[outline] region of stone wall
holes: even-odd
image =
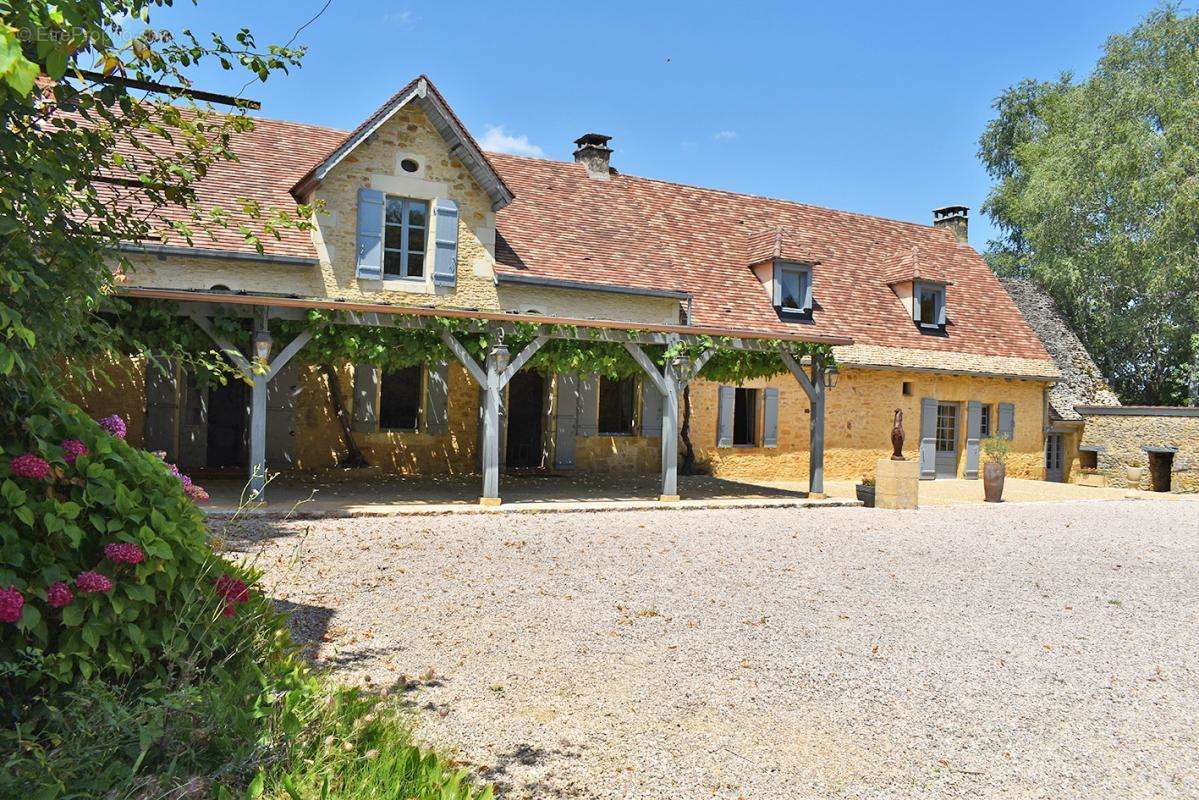
[[[1168,415],[1161,409],[1134,409],[1126,407],[1119,413],[1084,413],[1085,425],[1082,438],[1082,444],[1104,448],[1098,455],[1098,470],[1106,476],[1110,485],[1124,487],[1129,485],[1126,470],[1128,466],[1149,467],[1149,456],[1142,448],[1146,446],[1163,447],[1176,447],[1179,451],[1173,456],[1171,490],[1177,492],[1199,492],[1199,409],[1177,409],[1184,416]],[[1140,488],[1150,488],[1150,478],[1147,470]]]
[[[89,367],[88,372],[94,387],[85,393],[73,385],[64,387],[64,397],[77,405],[89,416],[96,419],[118,413],[127,423],[126,439],[132,445],[140,447],[144,438],[145,416],[145,359],[137,358],[101,362]]]
[[[500,284],[498,291],[499,301],[503,308],[519,312],[580,319],[601,319],[660,325],[679,325],[679,300],[675,299],[596,291],[527,285]]]

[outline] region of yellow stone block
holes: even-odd
[[[918,504],[919,478],[919,464],[916,460],[896,461],[888,459],[879,459],[876,463],[875,478],[876,482],[875,507],[893,509],[916,509]]]

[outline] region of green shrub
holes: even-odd
[[[1011,442],[1007,437],[1001,436],[995,436],[984,439],[981,444],[987,461],[994,463],[1005,464],[1010,451]]]
[[[242,581],[248,577],[213,554],[207,543],[203,514],[185,494],[182,480],[159,458],[135,448],[86,417],[76,407],[60,402],[41,402],[21,416],[21,427],[4,438],[0,455],[0,587],[10,605],[23,599],[19,620],[0,623],[0,677],[18,678],[25,689],[44,688],[44,679],[62,685],[101,676],[140,680],[167,679],[170,671],[226,662],[239,648],[245,632],[238,630],[237,618],[224,618],[225,600],[217,591],[217,581],[227,573]],[[47,474],[40,478],[38,458],[50,466]]]

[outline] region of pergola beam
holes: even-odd
[[[817,355],[811,359],[811,377],[807,374],[798,360],[784,347],[780,347],[780,356],[784,364],[795,378],[809,398],[810,407],[809,490],[809,497],[823,497],[825,418],[825,365],[823,357]]]

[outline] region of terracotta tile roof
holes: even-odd
[[[495,154],[489,156],[517,198],[497,214],[497,270],[565,279],[692,292],[695,324],[794,333],[800,325],[809,333],[850,336],[859,344],[986,355],[1047,361],[1050,357],[983,259],[970,247],[958,244],[949,230],[772,199],[615,174],[607,182],[588,178],[582,165]],[[791,231],[821,253],[813,278],[816,307],[812,322],[782,321],[747,264],[750,233]],[[918,247],[920,263],[945,274],[949,320],[946,336],[922,335],[886,281],[895,264],[895,255]]]
[[[792,262],[818,264],[823,260],[826,250],[817,239],[801,231],[781,227],[748,233],[747,239],[746,265],[751,266],[776,259]]]
[[[943,264],[935,260],[921,257],[919,246],[914,246],[902,249],[894,254],[881,260],[881,265],[884,281],[889,285],[911,281],[921,280],[945,284],[953,283],[948,278]]]

